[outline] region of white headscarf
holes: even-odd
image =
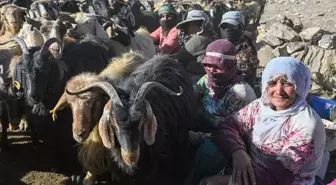
[[[273,143],[275,139],[281,137],[283,130],[284,126],[289,118],[297,114],[301,111],[306,110],[307,105],[306,98],[308,94],[311,84],[311,76],[310,71],[306,65],[299,60],[295,58],[291,57],[280,57],[272,60],[268,63],[263,73],[262,78],[262,96],[260,99],[260,115],[254,126],[253,133],[253,142],[258,145]],[[272,109],[267,93],[267,87],[269,82],[279,77],[279,76],[283,76],[286,80],[294,85],[297,96],[294,102],[290,107],[285,110],[280,111],[276,111]],[[307,117],[301,119],[311,119]]]

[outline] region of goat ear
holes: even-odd
[[[155,116],[152,111],[150,104],[149,105],[148,101],[144,100],[147,114],[149,117],[149,121],[148,119],[147,123],[144,123],[144,141],[145,141],[147,145],[153,145],[155,141],[155,137],[157,129],[157,121]]]
[[[114,116],[110,117],[111,101],[113,100],[110,100],[110,101],[106,103],[102,117],[100,119],[98,127],[100,136],[102,140],[104,146],[109,149],[113,148],[115,144],[114,139],[114,132],[113,125],[115,124],[111,123],[114,121],[113,117]]]

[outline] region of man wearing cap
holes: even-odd
[[[237,52],[238,67],[240,71],[239,73],[243,76],[246,81],[253,89],[256,77],[256,72],[259,61],[256,50],[249,37],[244,34],[245,32],[244,16],[238,11],[230,11],[225,13],[222,17],[222,21],[219,25],[220,30],[222,39],[227,39],[233,43],[236,46]]]
[[[159,44],[157,48],[157,53],[164,54],[173,54],[179,51],[180,47],[178,37],[178,31],[175,26],[177,23],[177,16],[175,8],[170,4],[166,4],[160,7],[158,14],[160,18],[160,24],[161,26],[156,30],[150,34],[150,35],[154,42],[159,42]]]
[[[185,65],[186,69],[190,73],[192,77],[193,83],[196,83],[205,73],[203,66],[201,64],[202,58],[205,52],[206,47],[215,40],[219,38],[216,32],[214,31],[212,23],[210,19],[204,11],[198,10],[191,10],[188,14],[186,19],[178,24],[176,28],[180,30],[179,35],[179,40],[182,47],[180,51],[176,56],[177,60]]]

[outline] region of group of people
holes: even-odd
[[[197,149],[194,163],[186,181],[186,185],[223,185],[234,184],[241,185],[245,184],[270,185],[312,185],[323,184],[322,180],[325,174],[327,160],[324,160],[326,136],[324,125],[319,115],[309,104],[306,100],[311,86],[311,73],[307,66],[297,59],[290,57],[279,57],[270,61],[263,72],[262,79],[261,97],[257,98],[254,89],[256,70],[259,63],[256,50],[251,41],[244,33],[244,17],[239,11],[231,11],[224,14],[220,25],[220,36],[216,33],[209,17],[201,10],[193,10],[189,12],[186,19],[179,23],[175,8],[170,4],[164,4],[158,11],[161,27],[151,34],[153,41],[157,43],[157,53],[170,55],[183,64],[192,77],[199,108],[193,130],[188,133],[190,141]]]

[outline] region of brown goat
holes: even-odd
[[[146,60],[140,53],[132,51],[124,54],[120,57],[112,60],[110,65],[98,75],[91,73],[84,73],[76,76],[69,80],[66,86],[66,90],[52,111],[50,112],[55,120],[56,116],[56,112],[64,108],[69,104],[73,113],[73,136],[76,141],[83,143],[79,153],[79,159],[83,166],[88,172],[86,179],[84,180],[88,185],[95,177],[95,176],[107,171],[107,169],[113,164],[110,162],[105,163],[107,155],[98,132],[98,123],[103,112],[103,109],[109,98],[104,96],[105,92],[97,88],[79,95],[72,95],[67,93],[67,91],[77,91],[95,82],[105,81],[112,83],[118,80],[121,80],[126,77],[132,72],[141,64]]]

